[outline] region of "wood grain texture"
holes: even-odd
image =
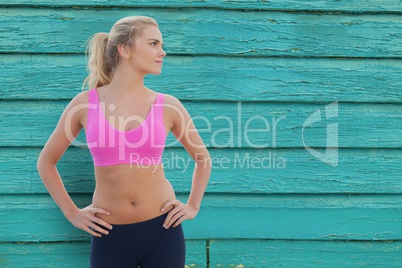
[[[202,208],[198,214],[196,220],[184,222],[183,226],[186,239],[281,239],[304,240],[402,240],[401,222],[402,195],[313,195],[255,195],[223,194],[215,195],[207,194],[204,198]],[[86,233],[73,227],[65,218],[48,195],[35,195],[34,200],[31,195],[0,195],[0,241],[7,242],[84,241],[88,241],[89,237]],[[91,203],[91,195],[72,195],[73,199],[79,207],[83,207]],[[189,195],[178,195],[178,199],[185,201]]]
[[[402,194],[402,181],[399,176],[402,172],[402,150],[368,149],[340,149],[339,154],[339,165],[334,167],[322,162],[303,149],[270,149],[266,150],[240,149],[210,149],[210,153],[213,159],[213,169],[207,191],[211,193],[239,193],[262,194],[313,193],[320,194],[349,193]],[[41,148],[27,148],[9,147],[1,148],[0,159],[0,170],[5,171],[0,174],[0,194],[38,194],[47,192],[36,170],[36,161]],[[95,185],[92,159],[87,149],[70,148],[58,164],[58,168],[67,189],[70,193],[92,193]],[[177,193],[189,193],[191,186],[191,181],[194,165],[191,159],[184,149],[167,148],[163,156],[163,160],[166,177],[172,184]],[[280,164],[283,158],[285,165]]]
[[[64,268],[89,267],[89,242],[84,243],[79,242],[75,243],[0,243],[0,267],[6,268],[23,267],[55,267]]]
[[[137,10],[129,9],[90,10],[84,9],[37,9],[23,8],[13,9],[1,8],[0,22],[3,26],[0,35],[0,53],[83,53],[85,41],[95,32],[109,31],[114,22],[123,17],[136,13],[153,17],[159,22],[160,28],[165,37],[166,50],[168,54],[194,55],[201,54],[213,55],[250,56],[324,57],[402,57],[402,17],[394,14],[383,15],[367,14],[317,14],[270,12],[245,12],[241,11],[190,9],[192,10],[144,9]]]
[[[378,103],[391,102],[402,103],[402,61],[390,59],[325,59],[303,58],[258,58],[224,57],[219,58],[205,56],[201,57],[179,56],[169,56],[165,57],[162,75],[156,76],[147,76],[146,85],[155,90],[171,94],[184,101],[190,100],[207,101],[245,101],[294,102],[298,103],[332,101],[359,103],[363,102]],[[39,99],[56,100],[70,100],[81,91],[81,85],[86,74],[85,57],[81,55],[48,55],[4,54],[0,59],[0,98],[4,100],[35,100]]]
[[[27,267],[32,268],[36,267],[41,268],[45,267],[66,268],[89,267],[90,242],[79,242],[65,243],[61,242],[51,243],[40,243],[0,243],[0,267],[4,268]],[[191,268],[198,268],[205,267],[206,257],[206,240],[186,240],[186,264]]]
[[[347,241],[297,241],[291,240],[287,241],[281,240],[212,240],[210,243],[210,256],[211,268],[236,268],[245,267],[250,268],[287,267],[363,267],[391,267],[396,268],[402,266],[402,245],[401,241],[367,241],[363,242]]]
[[[44,188],[36,170],[36,159],[68,101],[80,91],[85,72],[84,43],[92,33],[108,30],[117,19],[131,15],[147,15],[156,18],[160,25],[167,54],[162,75],[147,77],[146,84],[152,89],[177,96],[189,110],[214,160],[214,167],[201,210],[195,220],[183,223],[187,244],[187,268],[207,267],[207,258],[211,268],[272,267],[402,267],[402,237],[402,105],[402,6],[399,0],[331,1],[316,0],[308,1],[197,0],[149,1],[79,1],[19,0],[11,1],[0,0],[0,125],[0,251],[0,267],[88,267],[89,235],[73,227],[64,217]],[[89,205],[94,185],[92,159],[84,144],[85,139],[82,132],[58,165],[67,189],[79,207]],[[190,190],[193,165],[187,153],[170,135],[164,157],[166,176],[172,183],[179,199],[185,203]],[[304,148],[306,144],[323,155],[334,137],[328,126],[338,125],[339,157],[336,168],[319,160]],[[326,113],[327,104],[338,102],[336,114]],[[303,124],[313,115],[322,119],[304,128]],[[245,133],[246,126],[264,131]],[[281,118],[274,128],[271,120]]]
[[[29,6],[66,7],[71,7],[75,8],[80,7],[145,7],[164,8],[166,7],[181,8],[185,7],[198,8],[241,9],[242,10],[274,10],[297,11],[342,11],[362,13],[363,12],[401,12],[402,8],[399,0],[365,0],[364,2],[343,0],[331,1],[315,0],[307,1],[289,0],[285,1],[277,0],[264,1],[246,0],[173,0],[169,1],[157,0],[148,1],[150,0],[116,0],[112,2],[104,0],[83,1],[73,0],[58,2],[47,0],[15,0],[11,3],[5,0],[0,0],[1,6]]]
[[[197,128],[207,147],[224,148],[304,148],[304,146],[323,148],[327,147],[327,138],[333,140],[338,136],[338,146],[342,148],[402,148],[402,106],[398,104],[361,104],[337,103],[333,102],[334,106],[327,106],[332,103],[320,104],[308,103],[225,102],[186,102],[182,102],[190,113]],[[2,127],[0,134],[0,146],[43,146],[55,127],[63,110],[68,103],[64,101],[0,101],[0,123]],[[167,147],[182,147],[170,133],[167,142]],[[85,146],[85,137],[82,131],[75,144]],[[337,133],[327,134],[329,124],[337,124]],[[307,120],[313,116],[319,120],[309,125]],[[330,107],[332,114],[325,111]],[[335,125],[331,128],[335,130]]]

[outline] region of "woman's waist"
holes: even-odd
[[[166,186],[144,187],[137,189],[129,189],[136,187],[128,186],[128,184],[126,188],[118,189],[114,187],[107,188],[96,186],[93,196],[93,203],[110,206],[122,207],[133,206],[133,205],[140,206],[147,206],[150,204],[155,203],[162,202],[167,199],[175,198],[175,194],[173,189],[170,185]]]
[[[99,214],[96,216],[102,219],[111,224],[129,224],[148,220],[157,217],[167,212],[161,210],[164,203],[170,199],[167,199],[162,202],[153,202],[149,204],[126,204],[119,206],[115,203],[111,204],[101,204],[97,202],[93,202],[93,207],[100,208],[107,210],[111,214],[109,215]],[[165,211],[168,211],[174,207],[170,207]]]
[[[111,216],[97,215],[101,218],[108,222],[117,224],[120,223],[124,224],[128,223],[132,223],[149,219],[161,215],[162,213],[161,209],[164,203],[171,199],[175,199],[175,193],[169,182],[169,185],[154,185],[154,187],[144,187],[137,189],[132,189],[128,186],[123,189],[110,188],[106,189],[102,187],[97,186],[93,196],[92,206],[95,207],[104,209],[110,212]]]

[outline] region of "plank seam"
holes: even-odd
[[[208,238],[206,241],[206,267],[209,268],[210,268],[210,241]]]
[[[346,56],[314,55],[309,56],[307,55],[300,56],[292,55],[249,55],[245,53],[252,53],[250,52],[243,52],[227,54],[201,53],[197,54],[185,53],[171,53],[167,51],[168,56],[187,57],[204,57],[227,58],[240,58],[238,57],[247,58],[275,59],[311,59],[350,60],[402,60],[402,56],[385,56],[381,57],[375,56],[371,57],[363,56]],[[18,56],[25,55],[37,55],[44,56],[42,55],[57,56],[66,56],[70,55],[75,56],[85,56],[85,52],[42,52],[20,51],[0,51],[0,55],[14,55]]]
[[[238,103],[238,102],[250,104],[258,104],[262,103],[267,104],[308,104],[321,105],[330,104],[336,101],[338,102],[338,105],[344,104],[348,105],[363,104],[375,105],[379,104],[383,105],[398,105],[402,103],[402,98],[400,102],[394,101],[359,101],[361,102],[355,101],[338,101],[336,99],[321,101],[296,101],[298,102],[285,100],[284,101],[278,100],[231,100],[211,99],[193,100],[195,99],[180,98],[180,100],[185,102],[192,103],[215,103],[219,104],[226,103]],[[41,98],[31,98],[27,99],[21,98],[4,98],[0,97],[0,102],[4,101],[5,102],[31,102],[36,103],[39,101],[44,102],[48,102],[52,103],[61,102],[71,101],[72,98],[59,98],[55,99]],[[76,92],[78,93],[82,91]]]
[[[228,198],[232,197],[237,199],[240,195],[245,198],[249,197],[256,198],[267,196],[272,197],[292,197],[303,196],[303,198],[310,197],[324,196],[329,198],[334,197],[348,196],[353,197],[353,196],[361,198],[372,197],[382,198],[398,196],[402,197],[402,193],[381,193],[373,192],[375,193],[347,192],[310,192],[312,193],[304,192],[297,192],[275,193],[256,193],[250,192],[246,193],[242,192],[212,192],[208,191],[204,194],[206,198],[211,197],[211,198],[218,197],[221,199]],[[46,191],[42,193],[0,193],[0,196],[14,196],[12,197],[21,196],[30,196],[34,195],[38,197],[51,197]],[[71,192],[70,195],[73,198],[87,197],[88,195],[92,195],[92,192]],[[180,194],[187,194],[190,192],[177,192]],[[55,208],[57,208],[56,204],[54,202]],[[399,210],[402,210],[400,207]]]
[[[279,146],[273,147],[260,147],[256,148],[250,147],[221,147],[207,146],[208,149],[217,150],[223,150],[221,149],[230,150],[237,150],[235,151],[243,150],[245,151],[254,149],[263,150],[302,150],[306,150],[306,147],[283,147]],[[340,146],[338,147],[309,147],[311,148],[320,150],[324,150],[328,148],[335,148],[341,150],[365,150],[369,151],[373,150],[396,151],[402,150],[402,147],[394,147],[396,146],[390,147],[344,147]],[[2,146],[0,142],[0,148],[5,149],[25,149],[29,148],[34,149],[42,149],[45,145],[31,145],[33,146],[25,145],[24,146],[18,145],[3,145]],[[165,148],[174,149],[184,149],[180,144],[176,146],[168,146]],[[81,148],[86,149],[86,146],[80,146],[70,145],[70,148]]]
[[[337,149],[342,150],[364,150],[368,151],[375,150],[394,151],[398,151],[402,150],[402,147],[337,147]],[[26,148],[35,149],[42,149],[44,146],[44,144],[40,146],[38,145],[29,146],[23,145],[25,146],[17,145],[0,145],[0,149],[28,149]],[[255,149],[251,147],[219,147],[207,146],[208,149],[215,150],[223,150],[221,149],[230,150],[234,150],[238,151],[243,150],[245,151]],[[305,150],[305,147],[282,147],[276,146],[278,147],[266,147],[258,148],[258,150]],[[182,149],[184,150],[182,146],[179,145],[175,146],[169,146],[165,148],[172,149]],[[87,146],[78,146],[70,145],[69,149],[70,148],[78,148],[87,149]],[[324,150],[328,147],[310,147],[312,148],[322,150]]]
[[[46,5],[42,4],[38,5],[26,4],[1,4],[0,8],[15,9],[25,8],[28,9],[42,9],[65,10],[100,10],[117,9],[121,10],[134,9],[147,9],[151,10],[155,9],[159,10],[161,9],[169,11],[170,10],[220,10],[225,11],[248,12],[268,12],[291,13],[318,14],[316,15],[339,15],[343,14],[358,15],[398,15],[402,14],[402,11],[396,10],[371,11],[336,9],[291,9],[251,7],[246,8],[242,7],[237,8],[207,5],[203,6],[181,6],[177,7],[160,5],[156,6],[130,5],[123,6],[119,5],[78,5],[51,5],[53,4]]]
[[[209,242],[212,241],[263,241],[267,242],[272,241],[280,242],[278,241],[291,242],[315,242],[338,243],[369,243],[367,242],[374,243],[385,243],[402,242],[402,239],[378,239],[380,240],[372,239],[312,239],[284,239],[280,238],[278,239],[256,238],[208,238],[206,240],[208,244],[208,250],[207,265],[210,265],[210,255]],[[90,242],[90,236],[86,239],[69,240],[67,243],[65,240],[60,240],[46,241],[42,240],[32,241],[2,241],[1,244],[67,244],[76,243],[85,244]],[[198,240],[204,240],[197,238],[190,238],[185,240],[191,241]]]
[[[254,238],[220,238],[216,239],[209,239],[206,241],[211,241],[209,240],[216,241],[266,241],[264,242],[273,241],[298,242],[317,242],[338,243],[349,243],[347,242],[356,243],[368,243],[366,242],[375,243],[387,243],[398,242],[402,242],[402,239],[378,239],[380,240],[372,239],[280,239],[274,239]]]

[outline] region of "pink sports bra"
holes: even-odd
[[[120,125],[133,120],[143,122],[137,128],[127,131],[121,131],[114,128],[107,120],[103,111],[104,103],[100,103],[96,89],[89,90],[89,97],[87,123],[85,131],[87,144],[92,155],[95,166],[107,166],[119,164],[129,164],[152,165],[160,164],[162,160],[162,156],[166,142],[166,131],[163,118],[164,94],[158,93],[155,101],[145,120],[139,116],[133,115],[127,118],[122,122],[119,121]],[[112,121],[116,117],[111,117]]]

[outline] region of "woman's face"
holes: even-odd
[[[163,49],[163,42],[162,35],[160,31],[157,26],[149,25],[142,31],[142,35],[137,39],[135,44],[133,48],[131,48],[129,61],[135,72],[143,73],[144,75],[149,74],[160,74],[162,69],[163,59],[166,55],[165,51]]]

